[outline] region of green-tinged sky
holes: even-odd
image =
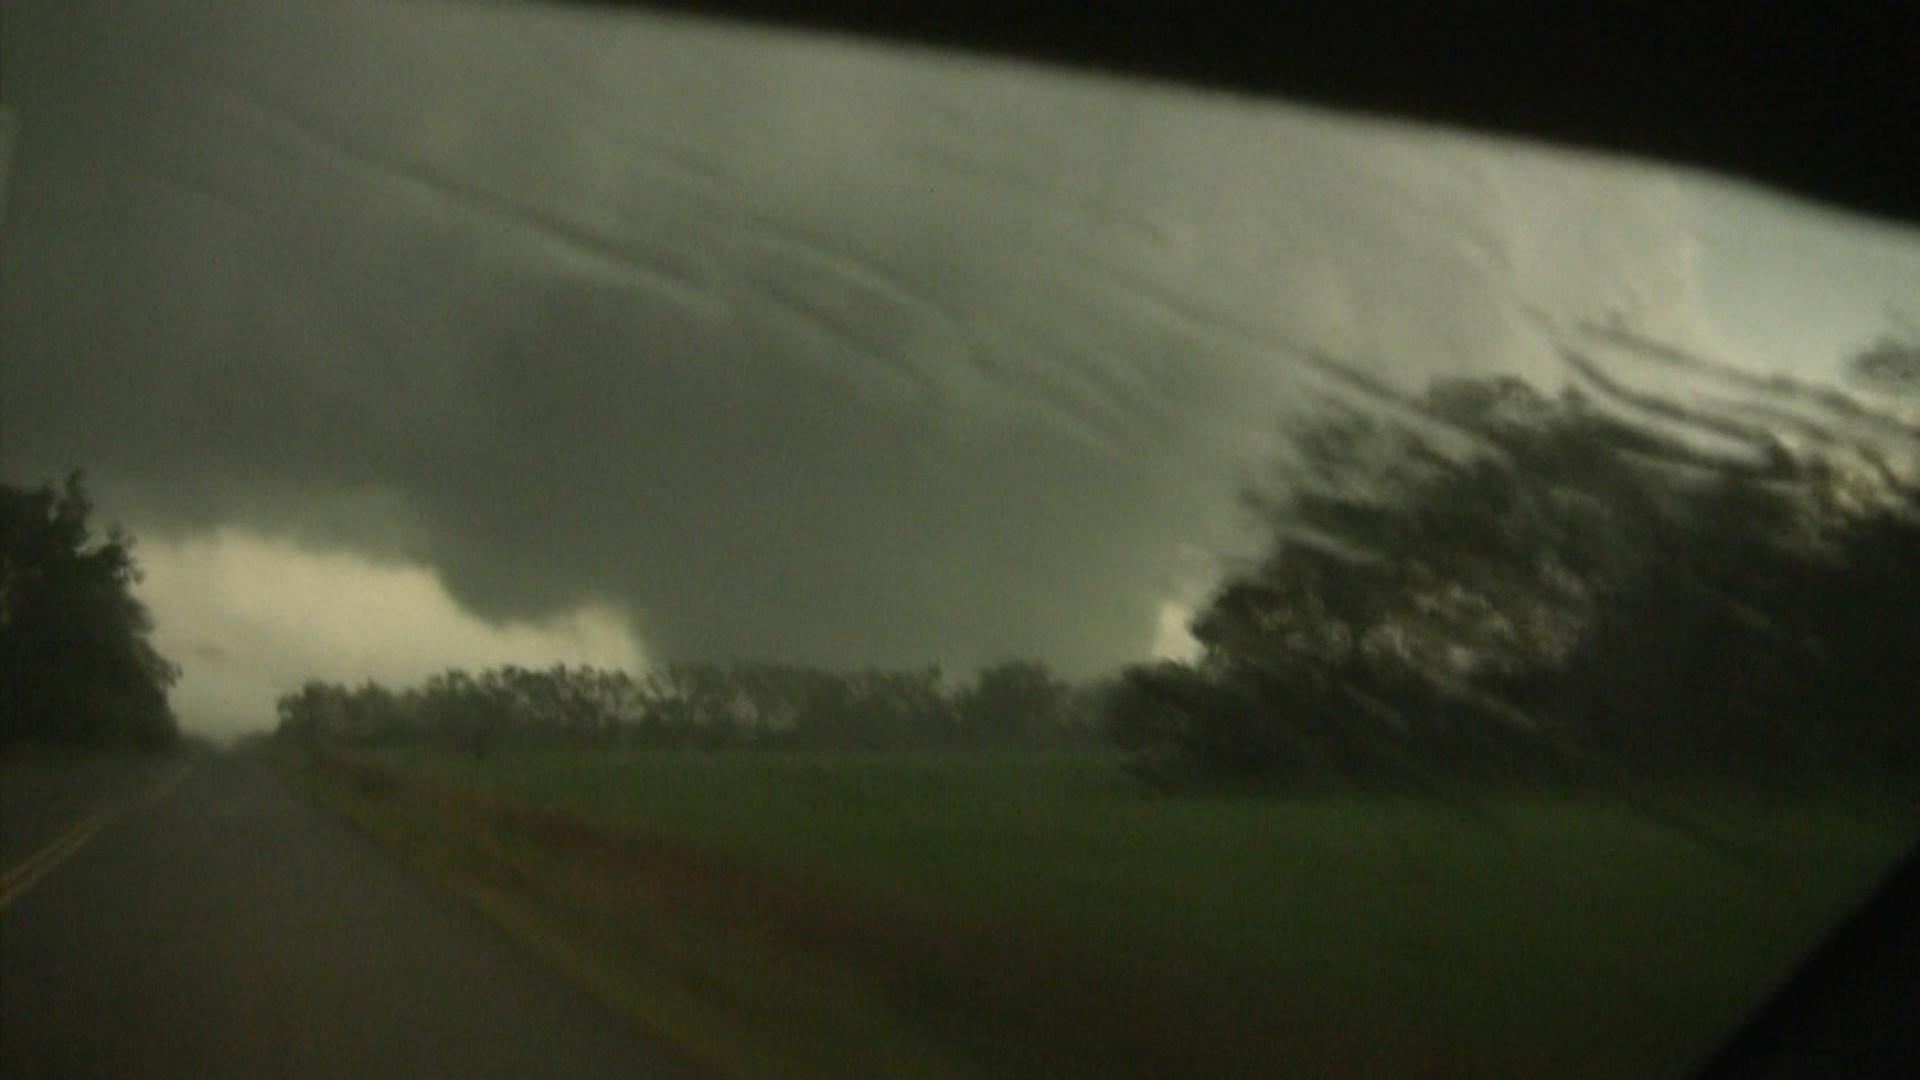
[[[360,0],[303,3],[15,0],[4,5],[0,89],[16,126],[0,264],[0,464],[12,483],[88,468],[104,511],[137,531],[162,645],[188,669],[177,703],[188,726],[222,732],[269,723],[273,694],[305,677],[413,679],[442,664],[751,657],[838,664],[976,663],[1029,654],[1082,674],[1180,646],[1180,617],[1243,545],[1234,492],[1259,470],[1285,418],[1374,380],[1401,391],[1443,374],[1510,372],[1561,382],[1554,344],[1591,319],[1764,370],[1831,378],[1846,351],[1920,309],[1920,236],[1673,172],[1199,93],[971,59],[600,12]]]

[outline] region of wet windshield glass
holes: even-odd
[[[1920,766],[1913,603],[1920,599],[1920,234],[1669,167],[1025,64],[666,18],[474,3],[9,4],[5,50],[4,467],[9,485],[84,471],[103,514],[132,530],[181,728],[223,739],[263,731],[720,854],[755,871],[844,889],[886,932],[857,948],[820,929],[806,947],[894,994],[922,979],[960,988],[833,1028],[821,1045],[1019,1067],[1107,1070],[1187,1053],[1211,1075],[1436,1061],[1441,1074],[1674,1071],[1697,1059],[1909,840]],[[952,972],[1029,955],[1030,937],[1055,942],[1020,986]],[[953,957],[925,945],[915,921],[972,928]]]

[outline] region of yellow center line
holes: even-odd
[[[80,821],[24,860],[0,874],[0,912],[5,911],[21,895],[80,849],[132,803],[150,804],[165,796],[191,771],[193,763],[188,761],[141,795],[133,799],[113,801]]]
[[[78,850],[106,825],[118,808],[111,807],[99,811],[78,823],[51,843],[17,866],[7,870],[0,882],[0,912],[4,910],[42,878]]]

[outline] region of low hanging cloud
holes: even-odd
[[[184,669],[172,698],[176,711],[200,730],[228,734],[271,722],[273,699],[310,678],[352,683],[369,678],[393,686],[414,685],[446,667],[480,668],[510,664],[539,668],[564,663],[639,670],[646,659],[618,610],[592,605],[559,612],[535,622],[490,624],[461,609],[429,567],[373,562],[345,551],[319,555],[289,543],[231,529],[223,529],[182,541],[142,541],[139,554],[144,573],[141,595],[154,609],[194,612],[192,620],[161,620],[156,627],[155,645]]]
[[[356,581],[299,598],[410,596],[408,619],[316,618],[311,627],[386,625],[383,649],[420,657],[482,647],[476,619],[635,655],[889,664],[1041,656],[1079,674],[1183,645],[1165,613],[1195,601],[1239,540],[1234,491],[1265,462],[1282,412],[1375,381],[1406,390],[1436,375],[1510,370],[1556,380],[1542,322],[1610,316],[1683,345],[1713,341],[1700,309],[1688,188],[1651,171],[1198,93],[957,57],[649,18],[478,4],[42,3],[8,4],[4,86],[21,128],[3,248],[8,473],[88,466],[111,510],[152,536],[153,606],[189,654],[246,621],[180,582],[241,574],[277,608],[299,580]],[[332,653],[290,625],[221,670],[280,680]],[[261,558],[307,568],[276,576]]]

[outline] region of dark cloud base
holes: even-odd
[[[1505,330],[1506,297],[1439,293],[1467,266],[1505,267],[1498,236],[1469,235],[1477,171],[1410,173],[1406,145],[1369,172],[1342,171],[1355,140],[1309,118],[1283,140],[1242,105],[1117,92],[1108,83],[776,41],[678,26],[423,5],[89,4],[7,4],[3,92],[21,119],[0,268],[4,470],[24,478],[84,465],[108,506],[138,526],[183,533],[227,524],[436,567],[463,606],[495,621],[534,617],[600,598],[626,608],[653,656],[893,665],[1040,656],[1078,674],[1143,656],[1168,598],[1195,592],[1236,537],[1235,488],[1263,462],[1276,415],[1319,385],[1362,385],[1304,357],[1315,335],[1263,336],[1255,325],[1321,325],[1395,344],[1437,325],[1447,354],[1474,359]],[[1356,229],[1346,212],[1365,197],[1399,209],[1384,224]],[[1284,185],[1247,164],[1249,139],[1288,169]],[[1375,251],[1391,252],[1400,277],[1359,277]]]

